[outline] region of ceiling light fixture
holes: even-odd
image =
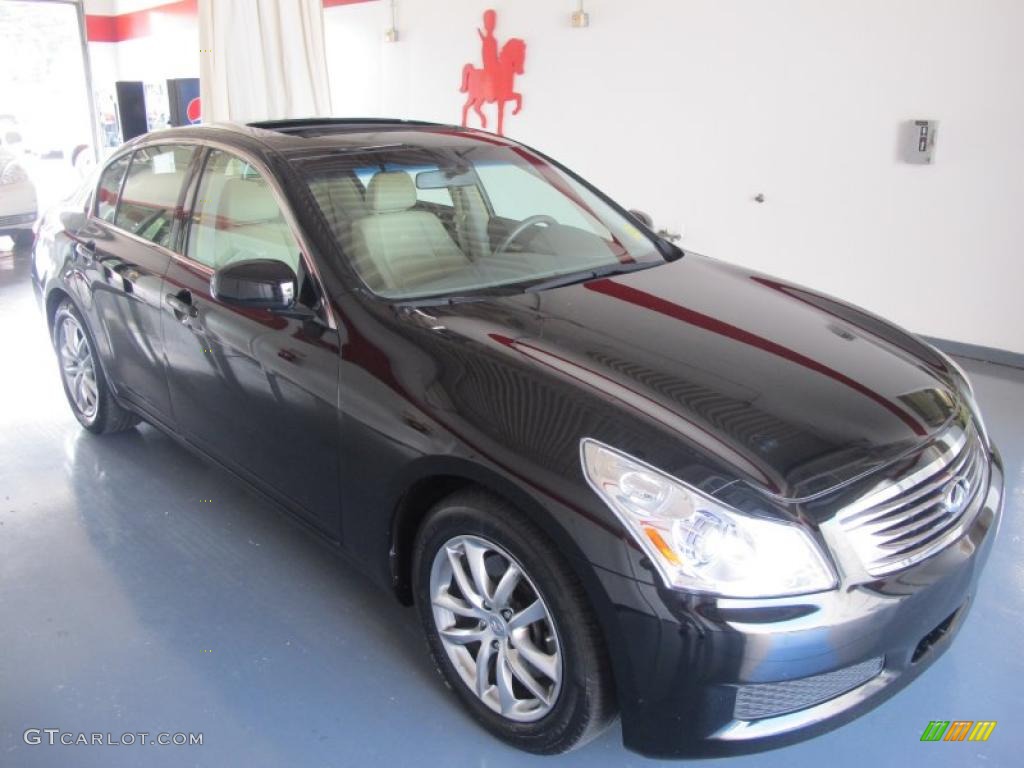
[[[390,0],[390,19],[391,23],[389,28],[385,32],[385,41],[389,43],[394,43],[399,41],[399,32],[397,28],[397,23],[396,0]]]
[[[589,26],[589,14],[584,9],[583,0],[579,0],[578,9],[571,15],[571,25],[575,28],[585,28]]]

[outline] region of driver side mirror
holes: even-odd
[[[679,233],[671,232],[664,228],[655,230],[655,225],[652,217],[647,213],[643,211],[635,209],[631,209],[628,213],[659,237],[673,244],[680,240],[683,236]]]
[[[297,278],[292,269],[281,261],[269,259],[254,259],[231,263],[216,271],[211,282],[211,293],[215,299],[229,305],[253,309],[264,309],[286,313],[295,309],[295,299],[297,292]]]
[[[632,216],[650,230],[654,230],[654,221],[650,214],[637,209],[632,209],[628,211]]]

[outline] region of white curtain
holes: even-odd
[[[324,41],[322,0],[199,0],[200,82],[203,122],[224,121],[247,122],[259,120],[325,116],[332,112]]]

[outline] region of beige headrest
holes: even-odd
[[[219,216],[229,224],[237,226],[242,224],[274,220],[279,216],[280,210],[272,193],[263,180],[255,179],[232,178],[224,183],[219,202]]]
[[[337,175],[324,182],[324,188],[336,207],[340,207],[342,212],[350,218],[357,218],[367,214],[367,210],[362,187],[354,176],[344,175]]]
[[[379,172],[371,179],[366,192],[366,203],[372,212],[379,213],[403,211],[412,208],[416,203],[416,189],[411,176],[403,171],[395,172]]]
[[[166,207],[173,209],[177,205],[178,197],[185,177],[184,170],[172,173],[160,173],[154,174],[142,173],[130,178],[125,190],[125,198],[130,202],[135,201],[144,205]]]

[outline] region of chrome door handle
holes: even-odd
[[[176,295],[174,294],[167,294],[165,298],[166,302],[171,308],[181,323],[195,330],[192,321],[197,319],[199,314],[197,308],[188,300],[184,297],[191,298],[189,294],[184,291]]]
[[[94,241],[90,240],[88,241],[80,241],[76,243],[74,249],[76,254],[84,264],[89,265],[95,261],[96,249],[96,245]]]

